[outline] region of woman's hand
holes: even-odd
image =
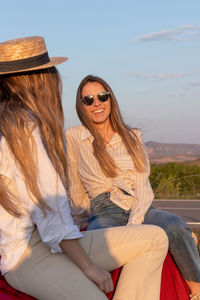
[[[60,244],[60,246],[65,253],[71,258],[73,262],[77,264],[80,268],[85,276],[96,284],[103,292],[107,293],[113,290],[113,284],[112,279],[110,273],[106,270],[95,264],[89,257],[86,253],[77,239],[72,239],[74,240],[63,240]]]
[[[84,268],[83,272],[85,276],[95,283],[99,288],[101,290],[106,293],[108,293],[112,291],[113,289],[113,283],[111,275],[108,271],[100,267],[93,263],[91,263],[91,265],[85,270]]]

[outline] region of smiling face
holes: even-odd
[[[94,97],[94,101],[92,105],[88,106],[84,104],[83,103],[84,107],[86,113],[88,117],[92,122],[96,124],[100,124],[108,122],[110,122],[109,115],[110,117],[111,107],[111,103],[110,96],[106,102],[102,102],[97,98],[97,94],[100,92],[105,91],[105,89],[101,83],[97,82],[88,82],[83,86],[81,94],[82,98],[87,95],[91,95]]]

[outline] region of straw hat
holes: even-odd
[[[60,64],[66,61],[69,58],[63,57],[51,57],[49,58],[45,43],[44,38],[39,36],[32,36],[30,37],[20,38],[0,43],[0,75],[36,70],[47,68]]]

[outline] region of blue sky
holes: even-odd
[[[78,84],[85,75],[92,74],[100,76],[110,84],[116,95],[125,121],[131,126],[141,128],[145,141],[152,140],[160,142],[181,143],[195,143],[200,144],[200,19],[200,0],[170,0],[166,1],[144,0],[100,0],[76,0],[70,1],[66,0],[48,1],[7,0],[1,2],[0,19],[0,41],[26,36],[37,35],[44,36],[50,56],[68,56],[69,60],[58,67],[63,80],[63,104],[66,120],[66,128],[79,124],[75,110],[75,97]]]

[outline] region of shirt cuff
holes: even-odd
[[[59,245],[63,239],[64,240],[78,239],[83,237],[83,235],[79,230],[78,226],[75,225],[71,231],[70,232],[66,232],[69,230],[67,230],[61,235],[60,236],[58,240],[54,242],[50,243],[48,243],[48,245],[51,249],[51,253],[55,254],[58,253],[62,253],[63,251]]]
[[[143,223],[144,219],[144,217],[140,217],[140,218],[133,219],[135,218],[131,219],[131,217],[128,221],[127,225],[139,225]]]

